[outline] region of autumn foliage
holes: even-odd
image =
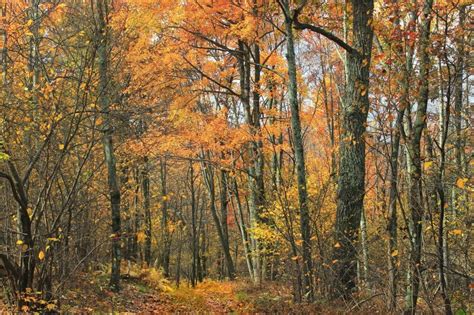
[[[29,312],[94,311],[87,299],[104,298],[99,311],[169,312],[178,311],[224,311],[259,312],[263,310],[294,312],[300,305],[308,312],[385,312],[414,314],[417,310],[465,315],[473,309],[468,297],[473,288],[472,205],[471,67],[470,2],[457,0],[375,1],[258,0],[248,1],[214,0],[175,1],[171,0],[0,0],[0,265],[5,309]],[[114,302],[127,301],[147,296],[142,305]],[[80,291],[89,282],[91,293]]]

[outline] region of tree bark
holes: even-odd
[[[308,302],[314,301],[313,274],[311,247],[310,213],[309,212],[306,173],[304,155],[304,147],[303,138],[301,130],[300,111],[298,101],[297,73],[293,29],[293,22],[291,18],[289,1],[282,1],[283,7],[285,11],[285,24],[287,48],[286,56],[288,67],[288,85],[289,101],[291,112],[291,122],[293,142],[295,154],[295,159],[298,190],[298,197],[300,217],[300,229],[302,241],[303,275],[303,299]]]
[[[168,212],[167,179],[167,166],[166,159],[162,158],[160,161],[160,171],[161,187],[162,205],[161,209],[162,213],[161,219],[162,241],[161,263],[164,273],[165,277],[170,277],[170,272],[169,265],[170,263],[171,239],[168,226],[169,216]]]
[[[143,205],[145,217],[145,233],[146,237],[145,242],[145,262],[149,268],[152,264],[151,246],[152,240],[152,222],[150,204],[151,197],[150,194],[150,188],[149,169],[150,165],[147,157],[145,157],[144,162],[142,176],[142,185],[143,201]]]
[[[110,286],[113,291],[120,291],[120,274],[121,248],[120,244],[121,236],[121,218],[120,209],[121,197],[120,188],[117,176],[116,162],[113,141],[113,132],[112,119],[110,113],[110,95],[109,60],[109,32],[108,28],[109,0],[96,0],[97,10],[97,22],[98,26],[97,33],[97,46],[99,77],[99,91],[98,102],[103,114],[103,123],[102,127],[103,133],[103,144],[105,160],[108,172],[108,185],[111,208],[112,232],[111,238],[112,244],[112,264],[110,282]]]
[[[415,121],[410,136],[408,147],[408,152],[410,168],[409,207],[411,213],[412,237],[412,249],[410,257],[410,269],[409,267],[410,280],[407,289],[405,313],[410,314],[415,313],[419,291],[419,287],[421,279],[421,256],[422,234],[422,224],[424,213],[422,190],[421,144],[422,132],[426,125],[426,116],[428,101],[430,60],[428,51],[430,34],[431,19],[431,11],[434,0],[426,0],[423,7],[421,31],[419,49],[419,54],[420,74],[418,79],[420,83],[419,88],[419,96],[417,102],[417,109]]]
[[[216,198],[214,176],[214,172],[209,164],[203,163],[202,169],[205,182],[207,187],[209,198],[211,214],[214,221],[222,248],[223,253],[227,269],[227,275],[230,280],[234,280],[236,275],[235,274],[235,269],[231,254],[230,253],[230,245],[228,239],[226,239],[222,225],[221,220],[218,215],[216,203]]]
[[[260,213],[265,205],[265,196],[263,172],[264,170],[264,161],[261,140],[252,140],[249,144],[249,151],[250,165],[248,169],[248,183],[250,195],[249,209],[250,215],[250,225],[251,229],[256,228],[261,221]],[[240,90],[241,88],[240,99],[244,108],[246,122],[249,124],[252,136],[256,137],[261,133],[260,126],[259,94],[256,92],[252,94],[253,109],[251,105],[251,75],[250,50],[247,44],[240,39],[238,43],[240,52],[239,58]],[[255,237],[251,237],[253,263],[254,271],[254,280],[257,284],[261,283],[262,277],[262,266],[261,245]],[[260,65],[255,67],[255,80],[257,83],[260,79]],[[257,54],[259,49],[256,49]]]
[[[370,65],[373,33],[371,22],[373,13],[373,0],[360,1],[352,0],[353,23],[353,41],[354,49],[359,53],[349,53],[347,57],[347,87],[341,110],[341,132],[339,146],[339,170],[337,196],[337,206],[335,234],[338,246],[334,246],[334,265],[338,283],[338,294],[348,297],[356,285],[357,267],[357,242],[365,192],[365,143],[364,134],[366,130],[366,124],[369,107],[369,69]]]

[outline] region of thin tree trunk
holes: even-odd
[[[368,286],[368,254],[367,233],[367,222],[365,213],[365,209],[362,209],[361,219],[360,223],[361,237],[362,261],[362,277],[363,285]]]
[[[258,140],[254,140],[249,143],[250,163],[248,181],[250,196],[249,208],[250,216],[250,225],[251,229],[255,229],[260,222],[260,213],[265,204],[264,187],[263,170],[264,162],[262,148],[262,142]],[[241,89],[240,99],[244,108],[246,121],[251,127],[251,132],[253,136],[258,136],[260,132],[260,119],[259,100],[258,93],[253,93],[253,101],[254,109],[251,108],[251,77],[250,52],[247,44],[239,39],[238,45],[241,52],[239,59],[240,89]],[[255,237],[251,237],[252,251],[255,283],[260,284],[262,279],[262,268],[261,245]],[[260,66],[255,68],[255,80],[259,79]]]
[[[199,252],[199,237],[197,227],[197,213],[196,196],[195,181],[194,170],[192,161],[191,160],[189,169],[191,198],[191,239],[192,237],[191,244],[192,257],[191,268],[191,284],[193,288],[197,283],[198,274]]]
[[[108,172],[108,186],[111,205],[112,233],[111,239],[112,243],[112,265],[110,281],[110,286],[113,291],[120,291],[120,263],[121,259],[120,246],[121,231],[120,204],[121,196],[116,167],[116,162],[113,143],[113,132],[112,119],[110,115],[110,92],[111,86],[109,76],[109,35],[108,24],[109,5],[108,0],[96,0],[98,22],[97,37],[99,73],[99,91],[98,102],[103,114],[103,123],[102,127],[103,133],[103,143],[105,160]]]
[[[161,209],[162,213],[161,219],[162,241],[161,263],[164,273],[165,277],[170,277],[170,271],[169,266],[170,262],[171,240],[168,225],[169,218],[168,211],[167,181],[167,166],[165,158],[160,158],[160,169],[161,189],[162,205]]]
[[[215,185],[214,180],[214,172],[209,164],[204,163],[202,168],[204,180],[205,180],[208,192],[211,213],[217,230],[223,253],[227,269],[227,275],[230,280],[234,280],[236,275],[235,274],[235,269],[231,254],[230,253],[230,245],[227,238],[226,240],[222,226],[221,220],[219,217],[217,212],[216,201]]]
[[[395,311],[397,302],[396,294],[397,296],[398,264],[398,235],[397,231],[398,227],[397,214],[398,186],[398,162],[400,146],[400,128],[402,128],[404,110],[406,107],[406,103],[402,104],[402,108],[397,110],[397,114],[396,123],[392,140],[390,162],[389,214],[388,215],[389,219],[387,227],[389,235],[388,248],[388,259],[389,281],[389,290],[388,307],[391,312]]]
[[[408,146],[409,162],[411,167],[410,176],[409,199],[409,204],[413,229],[412,232],[412,248],[409,271],[411,278],[407,288],[406,303],[405,313],[409,314],[414,314],[416,309],[421,279],[421,257],[422,235],[422,223],[424,215],[422,192],[421,144],[422,133],[426,123],[426,115],[428,102],[430,61],[429,58],[429,44],[431,20],[431,11],[434,0],[426,0],[423,9],[423,18],[421,28],[419,51],[420,66],[419,87],[419,95],[416,116]]]
[[[462,116],[463,106],[463,78],[466,60],[465,43],[464,34],[457,39],[456,46],[457,52],[454,79],[454,114],[455,140],[455,149],[456,171],[458,178],[464,178],[465,175],[463,163],[464,151],[464,144],[462,132],[462,125],[463,120]],[[465,199],[460,196],[466,193],[462,190],[454,188],[455,199],[458,206],[453,208],[456,214],[458,208],[467,211],[467,203]],[[460,5],[459,10],[459,28],[464,29],[466,14],[466,8],[464,5]]]
[[[295,158],[300,218],[300,229],[302,241],[303,265],[303,299],[308,302],[314,301],[313,274],[311,247],[310,215],[309,211],[305,163],[303,138],[301,130],[300,112],[298,100],[297,74],[293,30],[293,23],[290,14],[290,6],[289,1],[282,1],[285,12],[285,24],[287,48],[286,56],[288,67],[289,82],[288,83],[289,101],[291,112],[291,122],[293,142],[295,154]]]
[[[253,263],[251,254],[251,250],[249,242],[248,235],[245,223],[242,206],[238,189],[237,179],[233,178],[233,184],[235,200],[237,205],[238,214],[235,215],[238,226],[241,233],[245,256],[250,278],[254,281],[255,273],[254,275]]]
[[[150,190],[149,167],[150,167],[149,162],[147,157],[145,157],[142,175],[142,187],[143,199],[144,205],[143,203],[145,218],[145,233],[146,237],[145,242],[145,261],[148,267],[151,267],[152,263],[151,247],[152,241],[152,225],[151,210],[150,199],[151,201]]]

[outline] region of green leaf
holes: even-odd
[[[10,156],[8,154],[1,152],[0,153],[0,161],[5,161],[9,160]]]

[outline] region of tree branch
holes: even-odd
[[[310,24],[304,23],[299,22],[298,17],[300,13],[304,6],[305,5],[300,5],[297,9],[293,11],[293,15],[292,19],[294,28],[300,30],[304,30],[308,29],[325,37],[332,41],[338,45],[349,53],[355,56],[359,56],[360,54],[359,52],[343,40],[334,34],[330,32],[319,26]]]

